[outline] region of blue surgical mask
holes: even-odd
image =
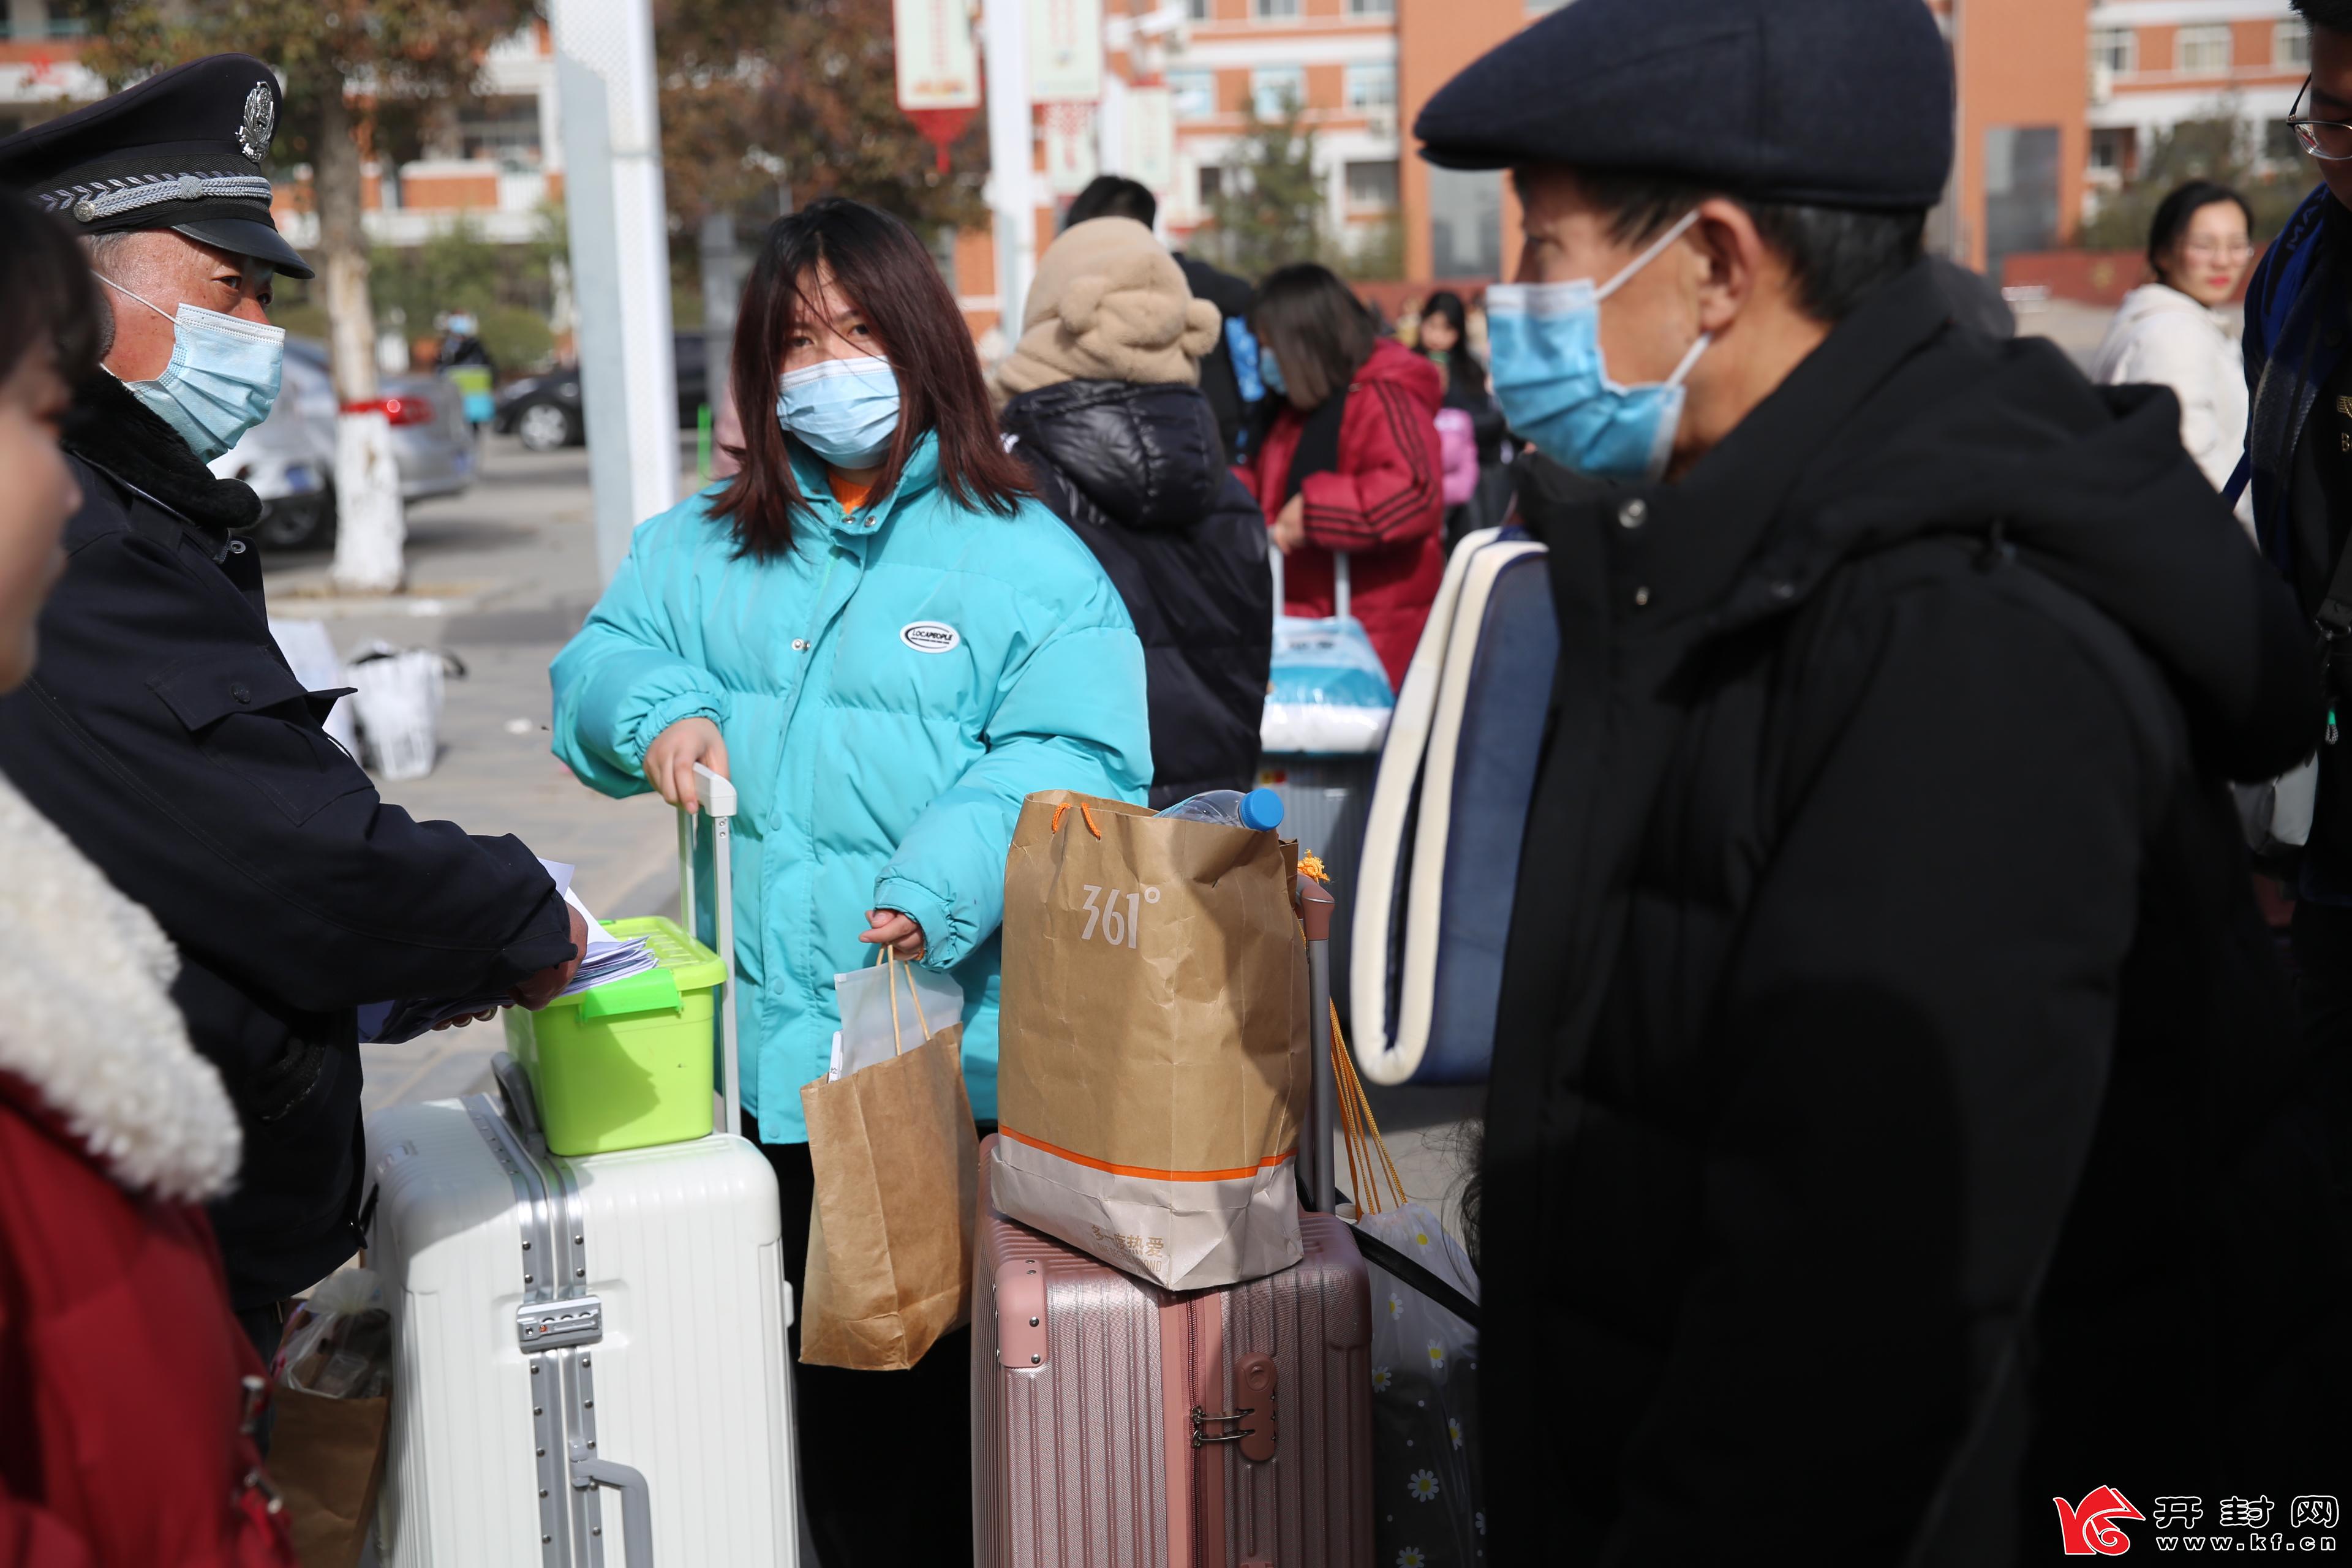
[[[1685,404],[1684,382],[1712,340],[1702,333],[1665,383],[1624,386],[1609,378],[1599,340],[1599,306],[1696,222],[1693,211],[1608,282],[1598,287],[1589,279],[1553,284],[1490,286],[1486,294],[1492,374],[1496,399],[1511,428],[1546,456],[1587,476],[1624,480],[1656,480],[1665,470]]]
[[[828,360],[785,374],[781,379],[776,414],[782,429],[835,468],[856,469],[876,466],[887,452],[902,412],[899,387],[890,364],[877,357]]]
[[[174,323],[174,347],[163,373],[151,380],[124,382],[125,388],[179,435],[201,462],[208,462],[233,448],[244,434],[265,420],[278,395],[282,372],[284,330],[183,303],[174,316],[103,276],[100,281]]]
[[[1276,358],[1271,348],[1261,344],[1258,351],[1257,363],[1258,374],[1266,390],[1275,395],[1286,397],[1287,388]]]

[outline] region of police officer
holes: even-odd
[[[2347,1237],[2290,1087],[2302,1068],[2220,783],[2268,776],[2309,752],[2321,710],[2300,619],[2179,446],[2168,392],[2092,387],[2053,345],[1958,328],[1920,243],[1950,171],[1953,89],[1944,39],[1920,0],[1575,0],[1469,67],[1429,100],[1414,128],[1436,164],[1510,171],[1526,218],[1516,281],[1486,292],[1495,389],[1514,430],[1540,454],[1521,473],[1522,518],[1549,546],[1562,647],[1507,950],[1483,1151],[1481,1415],[1490,1562],[2001,1562],[2049,1549],[2053,1498],[2199,1476],[2305,1476],[2339,1445],[2294,1446],[2340,1394],[2294,1382],[2340,1366],[2342,1294],[2315,1251],[2259,1247],[2249,1232]]]
[[[153,911],[183,955],[175,993],[196,1046],[219,1069],[244,1124],[244,1161],[236,1192],[213,1208],[235,1305],[266,1360],[277,1340],[280,1301],[331,1272],[354,1250],[362,1180],[357,1005],[380,999],[501,994],[542,1005],[576,969],[585,933],[535,858],[514,837],[470,837],[449,823],[419,823],[380,799],[365,773],[320,728],[338,693],[307,693],[277,649],[267,623],[259,559],[244,535],[260,514],[255,492],[205,467],[267,415],[278,393],[283,333],[266,320],[274,274],[312,275],[275,226],[264,163],[280,102],[269,68],[245,55],[222,55],[172,68],[123,93],[0,142],[0,184],[22,192],[79,233],[114,314],[103,374],[79,390],[64,439],[84,501],[64,539],[69,563],[40,621],[41,660],[29,685],[0,704],[0,761],[13,783],[127,894]]]

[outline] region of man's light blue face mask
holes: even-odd
[[[1604,285],[1585,278],[1554,284],[1490,286],[1486,294],[1492,376],[1498,403],[1512,429],[1549,458],[1589,476],[1622,480],[1656,480],[1667,467],[1685,400],[1684,382],[1712,341],[1703,332],[1665,383],[1622,385],[1609,377],[1599,341],[1600,305],[1688,230],[1699,216],[1688,214]]]
[[[285,331],[184,302],[174,316],[100,274],[102,283],[174,323],[174,343],[170,361],[161,374],[151,380],[124,382],[126,388],[183,438],[200,461],[208,462],[232,449],[244,434],[265,420],[279,392]]]

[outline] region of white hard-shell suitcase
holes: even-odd
[[[762,1153],[740,1135],[728,845],[736,794],[727,781],[697,768],[712,820],[718,938],[730,982],[721,1005],[724,1089],[720,1129],[700,1140],[575,1159],[550,1154],[538,1133],[528,1079],[503,1055],[496,1064],[499,1094],[386,1109],[366,1125],[373,1208],[369,1259],[383,1279],[395,1329],[389,1452],[376,1528],[384,1568],[629,1568],[797,1564],[795,1487],[786,1329],[791,1320],[775,1178]],[[685,910],[691,930],[694,823],[681,816]]]

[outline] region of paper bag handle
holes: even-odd
[[[877,963],[887,963],[890,967],[887,987],[892,1013],[894,1048],[894,1056],[904,1054],[897,993],[898,976],[904,963],[886,945],[877,951]],[[909,997],[917,1013],[923,1041],[928,1042],[932,1034],[911,974],[908,974],[906,983]]]

